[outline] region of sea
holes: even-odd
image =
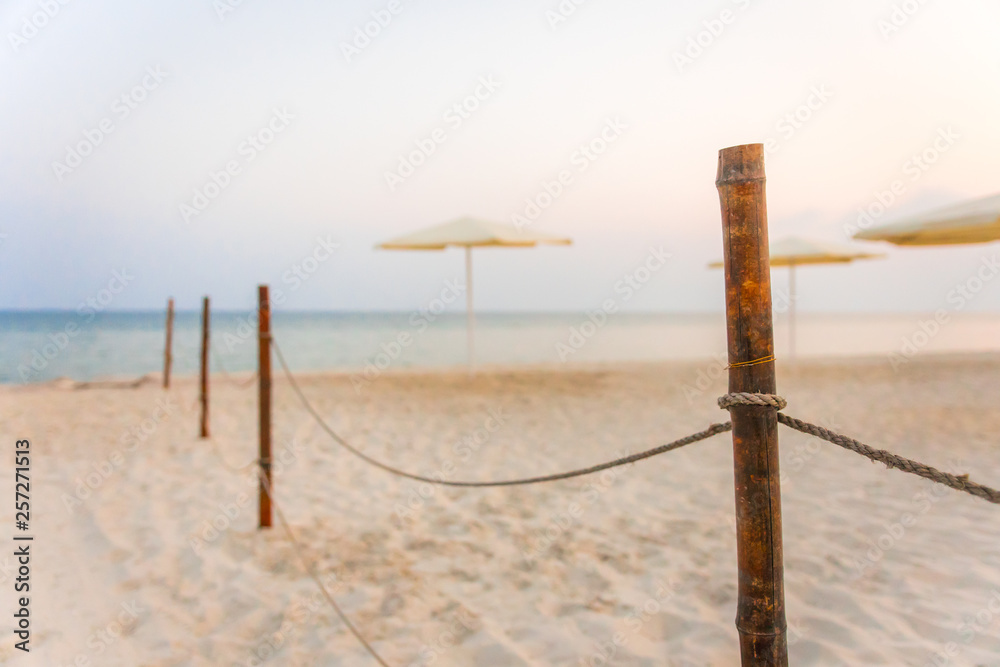
[[[474,362],[476,366],[621,362],[726,358],[726,327],[723,313],[483,313],[475,315]],[[0,311],[0,383],[38,383],[64,377],[82,381],[104,378],[132,378],[162,371],[165,341],[165,313],[159,312]],[[468,360],[465,313],[446,313],[435,317],[425,313],[345,312],[275,312],[272,316],[273,335],[293,371],[302,371],[464,367]],[[798,313],[795,322],[795,358],[881,356],[891,363],[925,354],[1000,351],[1000,313],[933,313],[869,314]],[[256,318],[252,312],[214,312],[211,317],[211,367],[214,372],[254,372],[257,364]],[[197,374],[200,355],[200,312],[178,312],[175,317],[172,372],[176,375]],[[774,321],[776,356],[791,358],[790,325],[787,313],[776,313]]]

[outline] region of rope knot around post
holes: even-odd
[[[763,393],[741,392],[734,392],[725,395],[718,398],[718,404],[721,409],[728,410],[736,406],[768,407],[773,408],[779,411],[783,409],[787,406],[787,401],[779,395]]]

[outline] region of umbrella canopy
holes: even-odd
[[[787,237],[769,245],[770,266],[794,266],[808,264],[848,263],[858,259],[877,258],[885,256],[881,254],[861,251],[851,246],[799,238],[800,237]],[[723,267],[723,262],[718,261],[710,264],[710,268],[719,268]]]
[[[572,244],[570,239],[523,230],[513,226],[467,216],[430,227],[386,241],[377,247],[383,249],[408,250],[441,250],[449,246],[469,247],[490,246],[531,247],[540,244],[567,245]]]
[[[796,298],[795,267],[799,265],[814,264],[831,264],[848,263],[859,259],[882,258],[883,254],[861,251],[851,246],[799,238],[800,237],[787,237],[769,245],[770,266],[789,266],[789,302],[790,358],[795,358],[795,310]],[[724,266],[722,261],[710,263],[709,268],[720,268]]]
[[[540,244],[561,245],[571,245],[571,239],[532,232],[508,225],[466,216],[395,238],[378,245],[377,248],[392,250],[442,250],[449,246],[464,247],[466,263],[467,341],[467,362],[470,375],[474,366],[474,323],[472,269],[472,247],[533,247]]]
[[[887,241],[898,245],[942,245],[982,243],[1000,240],[1000,194],[998,194],[935,210],[880,227],[861,231],[854,235],[854,239]]]

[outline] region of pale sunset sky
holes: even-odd
[[[74,308],[123,271],[130,279],[112,309],[155,309],[171,294],[187,310],[209,293],[217,308],[250,308],[260,281],[285,289],[291,309],[409,310],[421,307],[464,269],[462,252],[378,252],[373,245],[395,235],[468,214],[500,221],[531,214],[531,229],[573,237],[572,247],[476,250],[476,298],[479,311],[582,310],[599,306],[616,282],[660,246],[673,257],[631,304],[640,311],[722,311],[722,273],[706,266],[722,255],[719,208],[714,182],[718,149],[741,143],[767,142],[768,206],[772,241],[788,235],[849,243],[845,228],[881,197],[887,204],[874,223],[1000,191],[1000,4],[992,0],[795,2],[791,0],[720,0],[716,2],[557,0],[460,3],[431,0],[377,0],[341,3],[186,0],[150,5],[119,0],[11,0],[0,11],[0,309]],[[861,247],[889,253],[885,260],[799,270],[800,309],[807,311],[932,311],[1000,245],[905,250],[868,242]],[[1000,285],[987,285],[970,309],[1000,310]],[[785,289],[786,271],[774,269],[774,288]],[[896,180],[902,194],[884,198]]]

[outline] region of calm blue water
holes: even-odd
[[[724,354],[726,346],[723,314],[614,314],[598,328],[585,314],[477,314],[476,353],[478,364],[566,363],[704,358]],[[132,377],[163,370],[164,314],[160,312],[101,313],[89,319],[74,312],[0,312],[0,383],[38,382],[64,376],[83,381],[107,376]],[[272,330],[294,370],[361,369],[368,363],[396,368],[460,366],[466,362],[465,314],[444,314],[429,323],[412,313],[274,313]],[[798,314],[797,350],[800,356],[888,355],[903,350],[906,342],[919,353],[1000,350],[1000,314],[953,314],[936,329],[928,324],[930,316],[917,314],[865,315]],[[217,312],[212,314],[213,369],[223,366],[231,372],[256,369],[256,329],[249,313]],[[174,374],[196,374],[199,359],[200,313],[180,311],[175,318]],[[780,357],[787,354],[788,334],[786,315],[775,315],[776,346]]]

